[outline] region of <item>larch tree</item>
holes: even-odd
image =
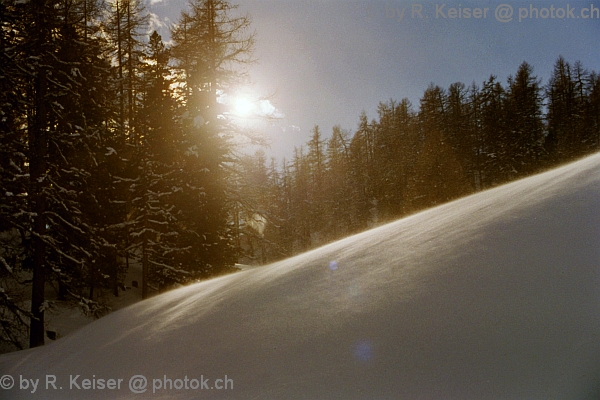
[[[587,146],[586,151],[591,152],[600,150],[600,75],[596,72],[591,72],[588,77],[587,84],[588,101],[585,113],[585,117],[584,128],[586,131],[585,137]]]
[[[507,152],[509,151],[505,133],[507,129],[506,95],[506,91],[495,76],[491,76],[483,84],[481,89],[479,98],[480,116],[480,126],[481,148],[482,154],[480,167],[483,187],[489,187],[497,185],[504,182],[504,167],[503,161],[506,157]]]
[[[136,144],[133,151],[132,164],[137,172],[129,187],[131,209],[129,216],[130,247],[140,256],[142,268],[142,299],[148,298],[150,287],[154,287],[159,292],[174,284],[187,281],[189,273],[176,267],[175,262],[178,255],[186,251],[178,246],[179,233],[177,229],[178,223],[174,197],[176,193],[183,190],[176,179],[179,170],[177,141],[182,131],[177,117],[178,106],[172,91],[169,65],[170,55],[159,34],[155,30],[150,36],[140,69],[139,81],[136,98]]]
[[[31,314],[25,302],[26,296],[20,283],[31,265],[31,252],[25,245],[32,239],[29,230],[31,219],[28,209],[27,189],[28,185],[27,131],[21,128],[27,121],[26,75],[21,67],[26,55],[21,45],[24,39],[29,19],[24,17],[28,11],[25,4],[6,1],[0,3],[0,234],[0,343],[3,347],[24,349],[27,336]]]
[[[376,195],[381,216],[384,221],[400,216],[404,207],[404,191],[407,185],[407,176],[414,163],[415,150],[414,123],[415,116],[409,101],[405,98],[398,102],[391,100],[385,103],[380,103],[378,107],[378,119],[375,125],[375,155],[374,159],[376,180]]]
[[[544,154],[543,144],[544,128],[542,117],[542,100],[540,82],[533,74],[533,68],[527,63],[523,61],[514,77],[509,77],[506,99],[507,126],[503,134],[506,151],[501,156],[500,162],[506,180],[522,177],[534,172]]]
[[[340,126],[333,126],[331,138],[327,141],[326,158],[326,169],[324,181],[324,191],[323,196],[325,199],[325,218],[324,225],[326,226],[327,240],[336,239],[345,236],[350,233],[350,222],[352,218],[353,208],[350,191],[351,187],[349,183],[349,144],[350,140],[348,131],[342,130]]]
[[[468,89],[466,103],[467,101],[467,136],[468,134],[471,153],[469,162],[471,173],[471,186],[476,190],[482,190],[486,184],[486,179],[484,171],[486,148],[486,144],[484,140],[482,129],[482,95],[479,87],[474,82]]]
[[[545,142],[545,149],[552,160],[570,160],[581,154],[583,149],[587,144],[585,128],[588,99],[587,87],[588,74],[578,62],[574,67],[560,56],[555,63],[553,73],[546,87],[546,100],[547,111],[546,115],[547,129],[547,134]]]
[[[306,251],[311,247],[313,233],[312,229],[310,192],[311,178],[309,163],[303,147],[294,148],[294,155],[290,165],[291,169],[291,178],[290,182],[291,186],[291,214],[290,223],[294,233],[294,247],[296,251]]]
[[[113,55],[117,70],[117,90],[119,108],[118,121],[122,134],[127,136],[129,144],[134,144],[136,139],[135,116],[138,104],[136,94],[138,87],[138,77],[140,73],[144,43],[143,39],[145,36],[148,23],[148,14],[142,2],[138,0],[115,0],[109,6],[108,15],[105,22],[105,29],[108,33],[112,43]]]
[[[228,117],[218,99],[233,88],[243,74],[242,66],[252,61],[251,54],[254,43],[254,36],[250,29],[250,20],[248,16],[234,16],[235,6],[223,0],[196,0],[189,3],[190,11],[182,13],[181,18],[171,31],[173,43],[172,50],[180,88],[180,96],[184,111],[181,115],[182,133],[179,144],[182,155],[180,173],[182,192],[178,193],[177,204],[182,231],[180,238],[189,251],[178,260],[183,269],[192,269],[195,277],[207,277],[227,271],[235,259],[234,232],[231,226],[232,197],[228,185],[229,165],[234,162],[230,140],[232,132]]]
[[[3,194],[8,198],[2,213],[4,237],[21,250],[8,254],[11,265],[3,253],[4,267],[31,275],[31,302],[29,332],[29,347],[43,346],[45,335],[44,312],[50,306],[46,294],[47,283],[59,283],[68,295],[92,312],[97,310],[95,302],[83,290],[105,244],[86,209],[90,200],[88,195],[95,184],[92,178],[97,160],[98,133],[96,129],[104,118],[97,107],[88,107],[90,98],[95,98],[92,74],[98,75],[97,68],[101,69],[102,52],[88,31],[86,5],[79,1],[35,0],[17,4],[6,2],[2,3],[3,45],[14,44],[2,49],[3,73],[14,89],[6,88],[2,95],[2,148],[9,151],[1,180],[9,189]]]
[[[110,54],[113,67],[113,78],[108,82],[114,94],[115,117],[109,122],[115,145],[111,151],[113,184],[115,195],[111,197],[113,204],[118,207],[121,220],[111,225],[111,233],[120,238],[118,251],[125,259],[126,268],[129,268],[130,258],[137,256],[135,244],[131,237],[134,223],[133,216],[137,211],[133,205],[135,186],[140,180],[142,172],[140,168],[139,151],[140,140],[136,118],[140,107],[140,81],[148,18],[148,14],[142,2],[138,0],[115,0],[108,3],[103,22],[102,28],[110,42]]]
[[[377,208],[376,199],[374,195],[375,167],[374,169],[375,145],[374,126],[375,122],[369,122],[366,113],[363,111],[360,116],[358,128],[350,142],[349,148],[350,160],[350,181],[353,188],[352,193],[352,198],[356,208],[356,218],[353,222],[351,228],[354,231],[359,231],[364,229],[370,225],[376,218]]]
[[[308,172],[310,176],[308,184],[308,195],[309,217],[310,230],[313,237],[311,240],[315,243],[322,243],[324,234],[325,225],[323,225],[325,209],[324,183],[326,163],[325,156],[325,142],[322,137],[319,127],[315,125],[312,130],[310,138],[307,144],[308,152],[306,157]]]
[[[458,82],[450,85],[447,92],[446,120],[444,130],[446,139],[461,166],[461,170],[465,175],[465,181],[470,188],[466,191],[470,193],[473,189],[475,162],[475,151],[476,145],[471,126],[471,110],[468,101],[469,91],[463,83]]]

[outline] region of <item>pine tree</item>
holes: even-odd
[[[544,128],[542,118],[542,101],[540,83],[533,73],[533,68],[525,62],[519,66],[517,73],[514,77],[509,77],[506,98],[507,126],[503,133],[506,151],[500,155],[500,165],[506,180],[511,180],[534,172],[544,154],[543,149],[543,142]]]
[[[471,186],[476,190],[483,190],[488,184],[484,169],[486,162],[486,156],[487,148],[483,133],[483,121],[482,94],[480,88],[474,83],[468,88],[467,101],[467,123],[468,129],[467,133],[471,147],[471,156],[469,161],[472,177]]]
[[[375,126],[375,144],[374,148],[375,154],[374,158],[376,173],[376,183],[374,184],[381,215],[385,219],[395,218],[403,214],[405,206],[404,201],[408,172],[414,164],[415,149],[414,124],[414,114],[411,103],[405,98],[398,103],[392,100],[387,103],[379,103],[378,114],[379,119]]]
[[[100,211],[102,200],[101,194],[107,178],[98,161],[107,150],[100,148],[102,139],[106,132],[103,123],[108,118],[106,93],[96,87],[102,87],[102,77],[107,75],[109,66],[104,57],[106,46],[94,27],[87,26],[97,11],[97,6],[91,2],[77,2],[61,1],[54,7],[61,19],[57,55],[61,62],[57,64],[53,79],[59,89],[52,94],[56,110],[55,132],[50,141],[48,160],[51,185],[61,190],[61,197],[51,199],[48,225],[57,241],[69,244],[69,257],[59,254],[49,255],[48,262],[57,264],[49,278],[58,281],[60,298],[75,297],[84,307],[84,311],[97,315],[103,311],[95,301],[94,289],[98,286],[109,286],[106,277],[116,275],[114,269],[116,258],[114,246],[102,232],[107,210]]]
[[[307,144],[308,152],[306,156],[306,167],[309,175],[307,199],[308,213],[308,221],[310,225],[311,239],[312,243],[320,243],[324,240],[325,228],[323,222],[325,210],[324,182],[325,176],[325,142],[322,137],[319,127],[315,125],[311,132],[311,136]]]
[[[142,273],[142,298],[148,298],[151,286],[158,292],[176,283],[185,283],[191,279],[189,272],[178,267],[176,259],[186,252],[179,245],[179,233],[175,195],[182,190],[176,177],[179,170],[179,156],[178,141],[181,131],[177,115],[178,107],[171,89],[169,62],[170,56],[159,34],[155,30],[149,39],[140,69],[138,92],[136,97],[137,111],[135,115],[136,144],[130,164],[137,172],[129,187],[131,206],[129,230],[131,239],[130,246],[141,257]]]
[[[233,69],[249,61],[254,39],[249,31],[250,21],[247,16],[233,17],[230,13],[236,8],[223,0],[199,0],[190,3],[191,12],[183,12],[180,21],[172,30],[173,45],[172,52],[179,74],[179,82],[183,89],[180,96],[186,111],[182,117],[183,134],[179,142],[180,150],[184,156],[179,177],[183,191],[177,195],[179,218],[185,231],[179,236],[184,246],[189,249],[187,255],[180,258],[179,263],[195,271],[197,276],[206,277],[228,270],[235,260],[234,233],[231,227],[232,198],[228,193],[228,171],[227,164],[233,162],[229,140],[231,132],[228,122],[217,101],[219,93],[225,93],[241,74]]]
[[[118,207],[120,220],[111,224],[110,232],[118,241],[117,251],[125,260],[125,270],[129,268],[131,258],[139,255],[137,244],[130,235],[134,232],[134,216],[137,210],[133,203],[136,184],[142,179],[139,159],[142,127],[137,120],[141,105],[141,82],[146,32],[149,17],[142,2],[135,0],[116,0],[109,3],[103,23],[102,28],[110,42],[110,54],[113,67],[113,75],[109,82],[113,95],[114,118],[109,122],[112,135],[112,150],[105,154],[111,154],[112,162],[110,166],[111,186],[115,193],[110,197],[113,205]]]
[[[583,68],[579,62],[573,67],[560,56],[556,61],[552,75],[546,87],[547,106],[548,110],[546,115],[547,127],[547,134],[545,142],[545,148],[551,160],[555,162],[567,161],[586,153],[586,148],[589,144],[586,122],[587,111],[589,102],[588,91],[589,74]]]
[[[350,140],[348,132],[342,130],[340,126],[333,126],[331,137],[327,143],[326,170],[324,181],[325,193],[324,192],[325,202],[325,225],[328,225],[326,232],[328,239],[335,239],[346,236],[350,233],[350,227],[353,214],[349,177],[350,160],[349,145]]]
[[[406,200],[413,210],[429,207],[449,201],[467,192],[467,181],[455,149],[452,146],[448,139],[448,128],[447,124],[448,116],[448,98],[446,92],[438,86],[430,85],[423,95],[419,115],[420,137],[419,149],[413,173],[409,181]]]
[[[400,205],[392,198],[394,191],[392,188],[394,186],[393,182],[397,181],[396,174],[400,168],[397,155],[399,146],[395,119],[396,103],[392,99],[389,103],[380,103],[377,110],[379,120],[373,125],[374,135],[373,157],[374,177],[373,182],[374,196],[377,201],[379,217],[390,218],[396,205]]]
[[[274,260],[291,256],[295,253],[294,243],[295,239],[294,226],[293,203],[294,205],[292,182],[293,182],[291,166],[289,162],[284,158],[281,164],[281,172],[277,171],[275,162],[272,158],[270,167],[269,180],[269,186],[272,200],[269,215],[268,224],[266,228],[265,236],[273,246]]]
[[[505,132],[508,128],[506,105],[506,92],[495,76],[491,76],[488,80],[484,82],[480,94],[480,106],[481,110],[480,121],[480,130],[482,161],[480,168],[483,181],[483,186],[494,186],[502,183],[506,181],[502,159],[504,160],[508,151],[508,145]]]
[[[351,228],[354,231],[359,231],[364,229],[372,223],[376,221],[377,209],[376,199],[374,196],[374,181],[375,177],[374,162],[374,122],[369,122],[366,114],[363,110],[359,118],[359,126],[350,143],[349,149],[350,153],[350,180],[352,188],[352,198],[356,208],[356,216],[353,220]]]
[[[588,82],[586,86],[586,90],[588,95],[588,101],[584,116],[584,123],[586,146],[587,151],[591,152],[600,150],[600,75],[596,72],[591,72],[588,77]]]
[[[136,130],[135,117],[137,110],[137,103],[138,78],[141,66],[141,60],[144,46],[143,39],[149,18],[144,6],[139,0],[115,0],[110,6],[109,17],[105,23],[105,29],[109,33],[112,44],[114,58],[117,68],[117,90],[119,107],[118,120],[122,135],[126,135],[130,144],[134,144],[136,140]]]
[[[44,312],[49,305],[45,290],[47,282],[57,282],[64,292],[93,312],[98,305],[82,291],[97,268],[94,264],[107,244],[94,224],[87,206],[95,201],[89,195],[95,186],[94,168],[97,164],[99,126],[108,118],[94,103],[102,97],[94,87],[95,78],[102,69],[102,51],[88,26],[88,3],[59,1],[36,0],[22,4],[3,3],[2,23],[4,27],[2,36],[3,46],[11,42],[15,45],[3,48],[3,73],[7,74],[7,80],[20,94],[9,88],[3,92],[2,110],[3,114],[2,140],[8,163],[3,165],[3,185],[8,185],[6,206],[3,210],[3,225],[13,249],[20,249],[10,253],[11,270],[17,274],[31,274],[30,347],[44,344]],[[13,109],[7,113],[9,104]]]
[[[26,76],[19,67],[24,61],[23,49],[19,45],[24,37],[29,19],[25,17],[28,11],[23,4],[5,1],[0,3],[0,245],[0,345],[20,349],[24,348],[29,326],[28,321],[32,316],[26,306],[24,289],[20,283],[31,264],[31,253],[25,245],[31,241],[29,230],[31,218],[28,212],[27,191],[28,181],[27,172],[27,132],[19,127],[27,122],[26,95]]]
[[[471,120],[470,115],[472,111],[468,102],[469,91],[462,82],[451,84],[447,92],[447,99],[446,120],[444,130],[445,136],[457,159],[465,176],[465,183],[467,183],[467,187],[465,194],[474,190],[470,182],[474,182],[475,171],[475,150],[477,145],[474,137],[472,133]]]
[[[84,43],[78,47],[71,49],[74,59],[78,60],[77,72],[83,77],[79,90],[81,94],[78,100],[84,113],[81,128],[90,156],[86,163],[89,174],[85,188],[81,193],[82,212],[86,220],[85,224],[93,228],[95,235],[90,241],[89,246],[96,256],[89,268],[83,286],[89,289],[87,297],[101,300],[101,289],[109,289],[117,297],[125,272],[118,260],[119,243],[122,239],[120,230],[113,228],[123,221],[126,208],[119,202],[114,183],[114,177],[121,163],[116,148],[121,152],[119,132],[116,128],[117,110],[114,93],[111,89],[115,80],[110,56],[111,44],[106,36],[102,22],[104,7],[104,3],[96,0],[82,0],[76,3],[76,19],[77,43]],[[64,298],[75,289],[59,279],[59,297]],[[71,2],[65,2],[66,9],[74,6]],[[83,287],[78,290],[82,293]]]
[[[290,182],[291,198],[290,210],[291,214],[290,223],[294,233],[294,249],[296,252],[307,251],[312,245],[312,230],[310,193],[311,181],[311,173],[306,155],[302,146],[294,149],[294,156],[291,162],[291,178]]]

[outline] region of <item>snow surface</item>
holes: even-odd
[[[182,288],[113,313],[48,346],[0,356],[0,375],[10,374],[16,381],[14,389],[0,391],[2,399],[126,399],[131,398],[190,399],[600,399],[600,154],[555,170],[455,201],[277,263]],[[78,389],[69,382],[73,379],[81,387],[83,379],[123,379],[121,389]],[[211,388],[226,376],[233,381],[233,389],[174,389],[175,385],[195,386],[203,377]],[[149,385],[143,394],[133,394],[127,385],[134,375],[144,375]],[[35,394],[23,388],[22,379],[41,379]],[[45,388],[46,375],[54,375],[59,389]],[[152,391],[160,383],[171,388]]]

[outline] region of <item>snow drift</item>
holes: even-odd
[[[0,358],[1,383],[7,385],[14,379],[13,389],[0,391],[0,398],[22,399],[189,398],[226,399],[598,399],[600,395],[600,155],[595,155],[564,167],[456,201],[277,263],[183,288],[118,311],[44,348],[9,354]],[[36,378],[40,380],[35,393],[31,393]]]

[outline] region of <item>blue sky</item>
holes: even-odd
[[[328,0],[299,1],[283,0],[238,0],[239,12],[250,14],[257,37],[255,56],[259,61],[248,70],[252,83],[250,91],[256,97],[272,95],[271,101],[285,117],[272,125],[261,127],[272,140],[271,153],[277,157],[290,156],[294,147],[305,143],[313,126],[318,125],[327,136],[335,124],[353,132],[363,109],[373,119],[378,102],[407,97],[418,109],[419,99],[431,82],[446,88],[453,82],[480,84],[492,74],[504,82],[524,60],[534,66],[534,72],[545,85],[559,54],[570,62],[580,60],[586,68],[600,71],[600,12],[591,8],[600,9],[600,2],[567,0],[526,2],[522,1],[358,1]],[[167,24],[174,22],[188,2],[184,0],[155,0],[149,9]],[[499,11],[512,8],[513,14],[495,14]],[[509,22],[499,22],[500,18],[513,17]],[[451,18],[453,11],[457,18]]]

